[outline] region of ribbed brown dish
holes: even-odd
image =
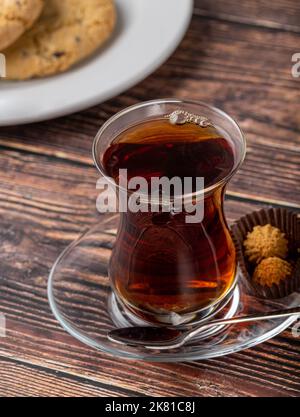
[[[233,224],[231,228],[237,251],[237,257],[242,274],[248,283],[249,289],[253,290],[256,295],[263,298],[275,299],[284,297],[295,291],[300,290],[300,255],[297,250],[300,246],[300,214],[280,208],[271,208],[269,209],[263,209],[248,214],[242,217]],[[263,226],[269,224],[280,229],[286,236],[289,242],[289,254],[287,260],[295,265],[293,276],[277,285],[273,283],[272,287],[264,286],[254,283],[252,277],[255,265],[249,262],[244,254],[244,249],[243,244],[248,232],[251,232],[255,226],[259,225]]]

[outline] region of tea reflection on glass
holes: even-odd
[[[223,205],[226,184],[242,162],[245,154],[245,142],[240,130],[234,121],[221,111],[201,103],[172,100],[159,100],[134,106],[116,115],[105,124],[99,132],[94,142],[94,156],[97,166],[103,175],[113,178],[116,184],[120,184],[119,169],[126,169],[129,180],[134,177],[142,177],[150,184],[152,178],[180,178],[183,182],[185,178],[193,178],[204,177],[205,190],[193,189],[192,199],[202,198],[204,213],[202,221],[195,223],[186,223],[186,211],[166,211],[161,205],[157,212],[120,212],[120,222],[116,242],[111,255],[109,273],[112,287],[119,301],[136,316],[153,323],[176,324],[187,322],[197,317],[203,317],[212,312],[231,294],[235,284],[236,268],[236,259],[235,248],[224,216]],[[200,126],[194,123],[171,123],[166,116],[178,109],[198,115],[207,117],[212,121],[212,125]],[[151,203],[151,194],[147,200]]]

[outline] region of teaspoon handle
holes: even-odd
[[[193,337],[207,328],[218,325],[222,325],[240,323],[245,323],[253,321],[260,321],[264,320],[281,318],[299,315],[300,316],[300,306],[288,309],[283,309],[269,312],[261,314],[257,314],[237,317],[225,319],[214,320],[208,323],[204,324],[200,327],[196,329],[192,330],[186,334],[185,341]]]

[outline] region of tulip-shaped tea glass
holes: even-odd
[[[235,248],[223,211],[225,187],[244,159],[246,147],[242,132],[234,120],[222,111],[203,103],[173,99],[163,99],[138,104],[118,113],[104,124],[95,138],[93,149],[94,159],[97,167],[113,191],[117,194],[120,217],[116,239],[109,264],[109,277],[113,291],[120,305],[132,316],[150,323],[174,325],[193,322],[216,312],[230,299],[236,283],[236,257]]]

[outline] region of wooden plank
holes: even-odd
[[[209,0],[195,0],[195,13],[202,16],[212,17],[230,21],[231,22],[236,22],[258,26],[263,26],[276,29],[300,32],[300,6],[298,0],[276,0],[271,2],[267,0],[254,0],[243,2],[238,2],[235,0],[214,0],[213,2]]]
[[[196,14],[186,38],[170,60],[146,80],[122,95],[103,104],[71,116],[44,123],[0,129],[0,287],[0,309],[7,317],[7,338],[0,338],[0,395],[57,395],[61,393],[77,395],[121,395],[272,396],[300,396],[299,341],[287,330],[276,338],[254,348],[225,357],[202,362],[171,364],[153,364],[117,359],[86,347],[68,335],[61,329],[50,311],[46,296],[47,277],[50,267],[62,249],[87,227],[96,222],[99,217],[95,209],[97,172],[92,166],[91,151],[92,139],[103,121],[120,109],[138,101],[167,96],[185,97],[204,100],[225,109],[238,120],[248,139],[248,155],[243,167],[230,184],[226,206],[227,217],[231,221],[248,212],[269,204],[300,208],[299,181],[300,153],[299,122],[300,107],[299,80],[291,78],[291,57],[299,44],[299,2],[287,0],[239,2],[220,0],[214,2],[196,0]]]
[[[0,397],[105,397],[116,396],[120,397],[127,396],[133,396],[134,392],[118,389],[117,391],[111,386],[106,386],[98,382],[69,374],[65,372],[54,371],[40,366],[24,363],[5,358],[0,358]]]
[[[299,352],[299,345],[290,340],[289,332],[284,333],[273,341],[265,343],[259,347],[223,358],[189,363],[165,364],[160,364],[123,360],[115,358],[88,348],[58,329],[50,332],[36,326],[32,327],[23,322],[8,321],[8,337],[0,340],[0,355],[26,365],[47,368],[47,370],[62,372],[68,377],[81,378],[89,382],[98,382],[104,386],[111,386],[112,391],[131,392],[137,395],[172,396],[298,396],[300,391],[299,366],[297,359]]]
[[[50,267],[62,249],[77,236],[79,232],[96,221],[98,217],[94,207],[96,192],[94,188],[95,173],[92,167],[55,158],[9,150],[1,154],[1,168],[0,231],[1,250],[0,259],[0,311],[6,314],[8,321],[8,337],[0,340],[0,356],[19,361],[25,364],[38,366],[94,381],[107,386],[112,385],[112,392],[125,390],[142,395],[259,395],[296,395],[299,391],[299,377],[296,373],[297,361],[291,359],[288,364],[285,356],[299,351],[299,347],[287,332],[279,338],[264,345],[263,351],[255,349],[232,356],[194,364],[158,365],[119,360],[89,349],[70,337],[61,329],[50,311],[46,297],[47,278]],[[230,220],[259,207],[261,205],[230,199],[225,205]],[[164,376],[158,379],[156,375],[161,375],[161,368]]]
[[[0,155],[0,169],[3,168],[1,190],[6,205],[14,198],[12,194],[21,189],[24,184],[30,185],[31,203],[38,207],[42,194],[45,205],[47,202],[51,205],[50,189],[44,189],[43,182],[46,175],[55,182],[53,193],[62,193],[66,186],[72,188],[73,194],[77,196],[73,209],[69,207],[62,208],[64,196],[60,196],[62,201],[57,203],[65,213],[76,213],[80,221],[80,212],[86,211],[88,207],[86,199],[87,193],[92,197],[88,202],[94,206],[97,193],[95,188],[98,174],[92,164],[66,164],[59,158],[53,157],[49,158],[45,157],[38,158],[29,153],[25,154],[16,151],[12,152],[2,148]],[[242,198],[269,202],[269,204],[279,204],[297,208],[300,208],[300,191],[298,186],[300,179],[300,140],[298,145],[294,146],[294,150],[284,149],[280,151],[274,149],[270,150],[268,146],[259,143],[248,146],[248,153],[245,163],[237,174],[233,178],[228,189],[228,194]],[[39,201],[35,203],[31,202],[35,197]],[[26,198],[19,202],[26,204]],[[14,181],[17,175],[18,182]],[[5,169],[9,165],[9,170]]]
[[[13,151],[3,151],[0,155],[1,185],[0,194],[0,211],[2,227],[2,241],[13,236],[17,246],[27,234],[26,243],[29,249],[34,249],[38,240],[40,250],[53,255],[53,259],[65,243],[75,238],[77,233],[81,231],[86,227],[96,222],[99,215],[96,210],[95,203],[98,192],[95,187],[97,178],[96,170],[91,166],[82,165],[74,163],[65,163],[63,160]],[[246,198],[244,207],[240,201],[242,194],[236,191],[237,187],[234,183],[229,190],[228,195],[243,207],[248,208],[253,206],[249,205]],[[243,189],[248,191],[247,197],[253,193],[253,184],[243,184],[243,176],[239,175]],[[6,255],[10,250],[11,256],[15,255],[14,241],[6,245]],[[290,188],[289,193],[297,196],[297,192]],[[256,200],[257,206],[262,205],[264,200]],[[265,190],[274,183],[267,183]],[[290,205],[292,198],[285,202]],[[40,253],[38,249],[36,256]],[[23,260],[26,262],[26,255]],[[236,218],[239,213],[235,213]]]
[[[246,160],[240,172],[233,180],[229,190],[245,198],[250,198],[272,202],[290,202],[292,206],[299,207],[300,201],[299,187],[300,145],[299,128],[300,98],[299,79],[293,79],[291,75],[291,56],[300,40],[298,34],[223,22],[195,16],[186,38],[174,56],[153,75],[126,93],[112,100],[81,113],[49,122],[26,126],[4,128],[0,129],[0,143],[4,149],[14,149],[34,153],[48,155],[59,159],[72,161],[91,166],[92,162],[91,153],[92,140],[103,121],[115,112],[128,105],[147,98],[167,96],[187,97],[207,101],[224,109],[239,121],[248,141],[248,152]]]

